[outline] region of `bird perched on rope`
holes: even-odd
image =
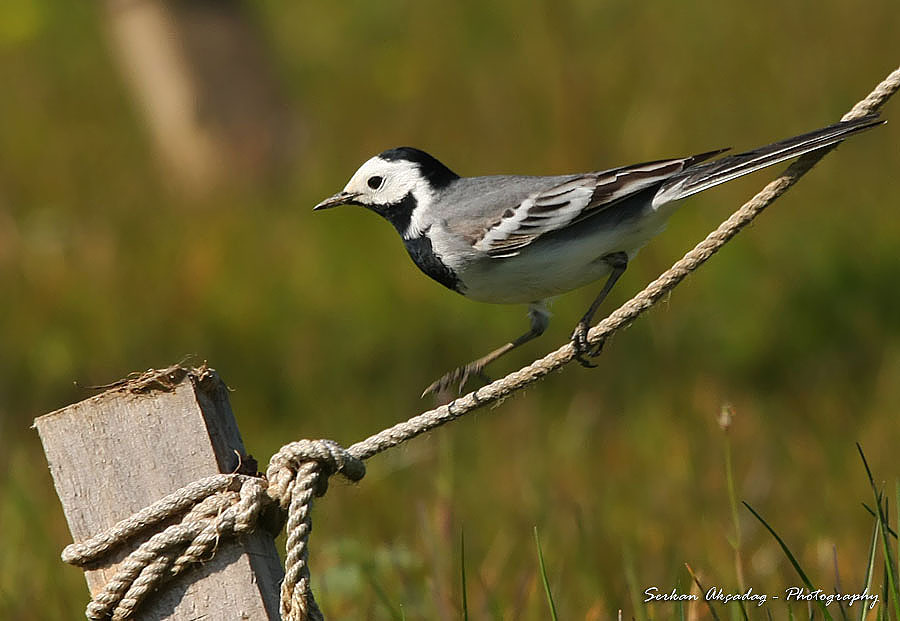
[[[549,176],[512,176],[461,177],[428,153],[409,147],[392,148],[364,162],[342,191],[316,205],[316,211],[344,204],[363,206],[388,220],[401,236],[407,252],[421,271],[446,287],[476,301],[504,304],[529,303],[530,329],[511,342],[447,374],[429,386],[423,393],[440,392],[459,381],[460,391],[470,376],[482,374],[484,367],[515,348],[543,334],[549,322],[548,299],[606,277],[606,283],[574,329],[571,339],[581,365],[594,366],[588,359],[599,354],[602,344],[590,346],[586,336],[595,312],[640,248],[664,229],[677,201],[757,170],[835,144],[852,135],[884,123],[875,115],[840,123],[738,154],[712,159],[728,149],[721,149],[687,157],[654,161],[595,172]]]

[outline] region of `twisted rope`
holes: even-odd
[[[89,605],[86,612],[88,619],[125,619],[131,616],[144,597],[166,580],[214,554],[218,541],[252,532],[258,527],[261,513],[269,507],[287,514],[285,577],[282,584],[280,613],[284,621],[324,619],[314,599],[310,584],[308,541],[312,526],[311,513],[313,499],[326,493],[329,478],[338,472],[353,482],[365,476],[364,460],[477,409],[502,399],[570,363],[576,354],[570,342],[523,368],[438,408],[432,409],[354,444],[346,450],[330,440],[303,440],[286,445],[271,459],[265,478],[236,474],[211,476],[188,485],[85,542],[72,544],[62,552],[63,561],[82,566],[100,559],[115,548],[155,526],[180,515],[181,520],[149,538],[124,560],[113,578]],[[658,278],[587,332],[589,344],[597,344],[631,323],[703,263],[794,184],[834,147],[830,147],[802,156]],[[896,69],[841,119],[848,121],[876,112],[900,87],[900,69]]]
[[[181,516],[181,520],[149,538],[124,560],[113,577],[88,605],[85,615],[91,620],[111,619],[118,621],[131,617],[142,600],[164,581],[175,577],[194,564],[209,559],[220,541],[251,533],[258,527],[260,514],[269,507],[287,513],[288,547],[280,610],[283,619],[319,620],[324,618],[312,595],[308,565],[308,537],[312,527],[310,515],[313,498],[325,494],[330,476],[338,473],[355,482],[365,475],[365,465],[331,440],[302,440],[285,445],[270,461],[265,478],[238,474],[218,474],[189,484],[87,541],[69,545],[63,550],[62,559],[67,563],[83,566],[100,559],[119,546],[165,521]]]
[[[323,496],[327,489],[328,480],[332,474],[339,472],[352,481],[361,480],[365,473],[364,463],[331,440],[310,441],[302,440],[284,446],[271,460],[267,472],[270,497],[277,501],[280,507],[288,510],[285,574],[281,592],[281,614],[283,619],[299,619],[317,621],[324,618],[313,597],[308,562],[308,539],[312,528],[311,513],[313,496]]]

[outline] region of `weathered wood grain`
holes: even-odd
[[[74,540],[81,542],[188,483],[210,475],[235,471],[245,451],[228,399],[227,389],[214,371],[204,369],[193,373],[175,366],[162,381],[142,386],[133,382],[36,419],[35,424],[44,447],[51,473]],[[278,619],[278,587],[284,574],[270,534],[258,532],[239,541],[221,544],[212,559],[169,582],[140,606],[137,619]],[[130,548],[122,551],[108,564],[85,572],[91,594],[99,592]]]

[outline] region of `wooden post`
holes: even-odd
[[[215,372],[206,368],[190,370],[177,366],[161,371],[148,372],[133,380],[120,382],[104,393],[34,420],[42,442],[51,472],[74,541],[82,541],[106,529],[162,497],[195,480],[218,473],[231,473],[246,463],[245,451],[228,399],[227,389]],[[283,571],[271,535],[259,531],[238,541],[222,542],[211,559],[168,582],[138,607],[137,619],[279,619],[278,593]],[[84,571],[91,594],[96,594],[115,573],[118,564],[133,548],[123,549],[107,563]]]

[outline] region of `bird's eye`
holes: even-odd
[[[379,189],[382,185],[384,181],[383,177],[379,176],[372,176],[367,180],[367,184],[371,189],[375,190]]]

